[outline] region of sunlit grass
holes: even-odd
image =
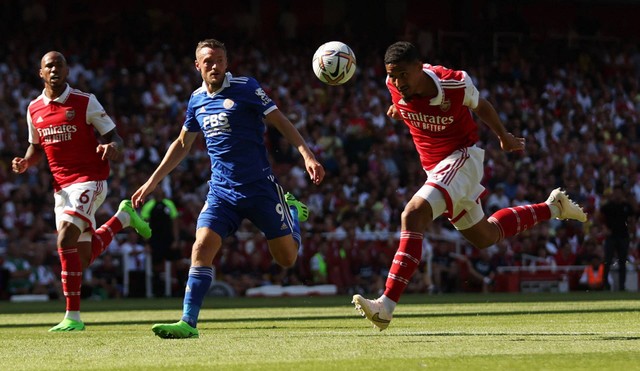
[[[480,295],[406,296],[399,305],[390,328],[383,332],[375,331],[366,320],[356,314],[347,297],[264,298],[260,299],[236,298],[231,299],[207,298],[201,316],[199,339],[165,340],[155,337],[150,330],[152,323],[177,321],[181,313],[180,299],[122,300],[83,303],[83,317],[88,329],[80,333],[48,333],[47,329],[61,320],[64,307],[62,302],[0,304],[0,370],[146,370],[169,369],[194,370],[230,369],[255,370],[325,370],[348,369],[399,370],[429,369],[496,370],[637,369],[640,359],[640,301],[636,300],[637,294],[584,293],[580,294],[514,295]]]

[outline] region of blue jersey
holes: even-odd
[[[265,125],[262,118],[277,108],[275,104],[266,94],[255,79],[247,77],[234,77],[227,71],[222,87],[212,94],[208,93],[204,85],[193,92],[188,103],[183,129],[192,132],[203,131],[207,149],[211,162],[211,188],[233,188],[248,184],[268,177],[273,174],[264,142]]]

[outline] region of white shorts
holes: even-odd
[[[432,206],[434,220],[441,215],[446,216],[457,230],[465,230],[475,225],[485,216],[480,199],[487,191],[481,184],[483,173],[484,149],[472,146],[454,152],[435,166],[431,171],[427,171],[428,178],[424,185],[414,194],[424,199]]]
[[[59,231],[62,221],[66,221],[76,225],[82,232],[78,242],[91,241],[92,235],[95,229],[95,213],[105,200],[107,193],[107,181],[88,181],[67,186],[54,194],[56,222],[56,226]]]

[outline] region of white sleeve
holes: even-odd
[[[465,72],[467,71],[462,71],[464,76],[465,88],[465,95],[463,104],[469,108],[474,109],[478,106],[479,98],[479,92],[475,86],[470,76]]]
[[[28,128],[29,136],[28,141],[29,139],[29,143],[38,144],[40,143],[40,138],[38,133],[33,124],[33,123],[30,112],[27,108],[27,113],[26,117]]]
[[[116,127],[115,123],[112,120],[106,113],[102,105],[98,101],[96,97],[91,93],[87,109],[87,122],[95,127],[102,136]]]

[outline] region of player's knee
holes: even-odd
[[[289,268],[293,267],[297,259],[296,255],[292,257],[288,256],[283,256],[285,257],[280,257],[274,258],[277,264],[284,268]]]
[[[429,223],[432,219],[430,209],[422,207],[416,207],[408,203],[401,215],[402,225],[411,230],[422,231],[427,227]]]
[[[501,235],[498,228],[494,223],[485,221],[481,221],[469,229],[461,230],[461,232],[466,239],[468,241],[475,247],[479,249],[484,249],[489,247],[496,243],[501,239],[500,237]]]

